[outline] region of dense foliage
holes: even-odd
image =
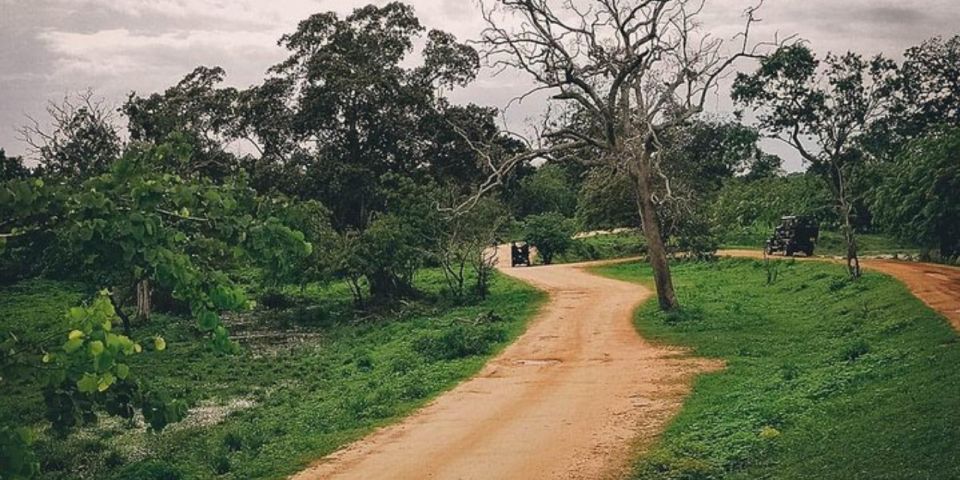
[[[960,255],[960,130],[953,129],[934,133],[927,137],[909,144],[889,167],[883,182],[878,187],[875,194],[874,212],[878,223],[900,238],[939,252],[945,260]]]
[[[598,107],[571,89],[578,74],[606,89],[605,72],[624,68],[599,48],[588,50],[599,69],[576,70],[550,55],[533,59],[561,80],[559,99],[577,102],[536,144],[548,145],[545,154],[501,130],[496,108],[453,104],[444,94],[476,79],[481,53],[444,31],[427,31],[408,4],[393,2],[362,7],[344,16],[331,12],[312,14],[278,42],[288,55],[257,84],[244,89],[226,86],[227,72],[217,66],[199,66],[161,93],[132,93],[116,113],[88,92],[47,105],[50,128],[35,120],[21,132],[30,147],[27,159],[0,154],[0,287],[15,293],[55,279],[62,288],[41,289],[56,307],[0,331],[0,390],[13,387],[18,398],[44,402],[43,419],[23,409],[0,414],[0,479],[38,476],[55,438],[70,443],[99,419],[119,417],[125,432],[142,420],[154,432],[184,418],[186,403],[208,399],[195,391],[204,376],[191,355],[205,362],[218,381],[227,382],[235,358],[260,381],[273,375],[268,365],[230,337],[228,323],[244,330],[248,320],[282,318],[282,334],[333,334],[333,351],[296,354],[317,370],[299,369],[310,392],[267,381],[287,405],[269,405],[271,432],[257,431],[251,416],[238,440],[220,432],[184,444],[216,450],[215,464],[198,469],[205,475],[226,474],[239,461],[238,475],[261,475],[283,462],[288,471],[302,453],[319,453],[401,413],[467,373],[520,328],[519,312],[502,324],[487,308],[535,298],[521,287],[491,288],[497,245],[523,239],[536,248],[543,263],[648,254],[669,280],[668,255],[709,259],[720,243],[752,245],[785,214],[809,215],[829,230],[844,229],[848,257],[857,258],[855,231],[882,230],[948,258],[960,255],[960,81],[960,38],[931,40],[907,51],[901,63],[851,54],[819,57],[804,44],[788,45],[762,60],[757,71],[739,75],[732,95],[757,111],[756,127],[683,108],[670,92],[651,114],[626,101]],[[806,173],[784,174],[781,159],[760,149],[761,134],[775,135],[793,145],[811,168]],[[319,391],[324,392],[297,426],[321,429],[323,438],[302,439],[281,426],[284,415]],[[182,471],[162,463],[138,462],[122,474],[131,479]],[[642,213],[649,228],[597,239],[572,239],[577,230],[643,228]],[[410,308],[451,308],[454,313],[406,315]],[[290,452],[260,451],[273,435]],[[386,312],[409,323],[366,322]],[[643,141],[626,133],[641,126],[656,134]],[[660,72],[644,70],[637,76],[661,85]],[[180,362],[192,367],[190,379],[176,378]],[[523,158],[506,171],[496,165],[505,158]],[[180,350],[169,360],[169,331]],[[831,249],[839,245],[836,233],[824,232]],[[703,81],[684,69],[680,78]],[[567,47],[537,45],[555,53]],[[21,304],[6,313],[25,315]],[[555,78],[537,77],[554,89]],[[304,326],[290,316],[318,323]],[[611,90],[611,99],[631,89]]]
[[[561,214],[556,212],[551,212],[538,215],[533,215],[526,218],[523,228],[524,232],[524,241],[536,248],[538,257],[544,264],[548,265],[552,263],[555,256],[563,253],[570,247],[575,230],[572,222]]]

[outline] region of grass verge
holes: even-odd
[[[527,286],[502,276],[496,278],[489,298],[470,306],[449,306],[428,302],[404,305],[395,310],[370,316],[357,316],[345,301],[329,300],[329,289],[307,289],[303,295],[317,297],[301,305],[278,312],[264,311],[229,320],[234,335],[244,348],[242,354],[227,356],[213,352],[197,335],[191,321],[176,316],[155,315],[150,324],[135,328],[134,338],[161,332],[168,341],[168,351],[145,353],[133,367],[152,385],[185,398],[192,406],[190,417],[159,434],[146,433],[142,427],[106,418],[61,440],[43,430],[43,401],[31,375],[4,372],[0,405],[0,422],[34,425],[42,429],[38,447],[45,479],[127,479],[282,478],[322,456],[384,424],[392,423],[479,370],[486,360],[519,335],[546,296]],[[80,285],[34,279],[0,289],[0,328],[34,341],[65,330],[64,311],[89,294]],[[435,271],[420,274],[419,288],[438,292],[442,279]]]
[[[908,244],[882,234],[857,233],[858,253],[863,256],[876,255],[919,255],[920,250],[917,246]],[[762,249],[773,231],[773,227],[751,226],[729,233],[721,235],[722,248],[737,248]],[[819,241],[817,242],[815,254],[827,256],[846,256],[846,246],[841,232],[821,230]]]
[[[678,416],[673,420],[656,446],[639,458],[633,477],[639,479],[855,479],[921,479],[960,478],[960,341],[944,319],[912,296],[903,285],[889,277],[869,272],[858,282],[848,281],[842,267],[811,262],[780,261],[777,280],[768,286],[763,262],[731,259],[707,263],[677,263],[673,269],[683,310],[674,314],[660,313],[652,302],[640,308],[636,322],[641,335],[653,341],[690,347],[696,355],[725,359],[727,369],[700,377]],[[647,282],[651,275],[647,265],[629,264],[597,268],[598,273],[627,281]]]
[[[559,255],[554,259],[554,263],[575,263],[587,261],[634,257],[646,254],[646,245],[642,235],[638,230],[613,234],[600,234],[594,236],[574,239],[570,247],[564,253]]]

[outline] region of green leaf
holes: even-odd
[[[84,319],[86,315],[85,310],[81,307],[73,307],[68,310],[68,319],[75,323],[80,321]]]
[[[64,351],[68,353],[72,353],[77,350],[82,346],[84,342],[82,338],[76,338],[67,341],[63,346]]]
[[[166,348],[166,344],[165,340],[161,337],[158,336],[154,338],[154,346],[156,351],[164,351]]]
[[[128,365],[124,364],[118,364],[116,367],[117,377],[121,379],[121,380],[125,379],[129,376],[130,370]]]
[[[219,318],[217,314],[211,311],[207,310],[202,310],[198,317],[198,323],[201,330],[206,331],[211,331],[219,325]]]
[[[107,390],[116,381],[116,377],[112,374],[106,371],[100,378],[97,384],[97,389],[99,392],[103,392]]]
[[[92,393],[98,389],[99,380],[97,376],[89,373],[84,373],[80,380],[77,381],[77,385],[78,389],[81,393]]]
[[[68,339],[71,340],[80,339],[84,338],[85,334],[82,331],[78,330],[72,330],[68,335]]]
[[[89,350],[91,354],[95,357],[100,356],[104,351],[105,347],[102,341],[97,340],[89,343]]]

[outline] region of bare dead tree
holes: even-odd
[[[702,112],[706,102],[738,58],[759,57],[762,49],[781,43],[777,41],[755,44],[750,43],[750,32],[759,4],[744,11],[744,28],[732,38],[721,38],[704,31],[698,20],[705,0],[498,0],[493,3],[480,2],[487,26],[482,35],[487,64],[499,71],[509,69],[521,70],[536,82],[532,91],[551,91],[553,98],[588,121],[575,123],[556,123],[545,134],[550,146],[525,154],[552,156],[567,150],[589,148],[595,151],[601,163],[629,173],[638,191],[638,208],[646,238],[660,306],[667,311],[678,307],[657,215],[658,208],[673,195],[670,183],[661,166],[661,134],[683,124]],[[500,176],[511,160],[502,160],[495,170]]]
[[[46,108],[47,118],[43,121],[27,115],[28,123],[18,129],[19,139],[28,146],[28,155],[51,173],[69,178],[82,178],[102,171],[119,156],[122,146],[118,128],[115,123],[114,111],[91,89],[71,95],[65,95],[61,102],[49,101]]]

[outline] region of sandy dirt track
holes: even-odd
[[[649,344],[637,334],[631,322],[634,309],[652,293],[642,286],[599,277],[582,270],[583,264],[527,268],[502,268],[504,273],[535,285],[549,293],[549,301],[532,322],[527,331],[476,375],[396,424],[381,429],[319,461],[314,466],[292,477],[299,480],[316,479],[599,479],[620,476],[628,467],[634,451],[652,442],[681,405],[695,374],[722,367],[719,362],[692,358],[683,351]],[[509,258],[509,249],[500,253],[501,260]]]
[[[905,284],[913,294],[929,306],[943,315],[948,319],[954,328],[960,331],[960,269],[936,264],[907,262],[903,261],[874,259],[861,259],[861,266],[866,269],[873,270],[893,276]],[[759,258],[763,256],[762,251],[746,250],[721,250],[718,255],[725,256]],[[813,257],[808,260],[835,261],[842,264],[843,260],[836,260],[823,257]],[[804,260],[804,257],[797,257],[798,260]]]

